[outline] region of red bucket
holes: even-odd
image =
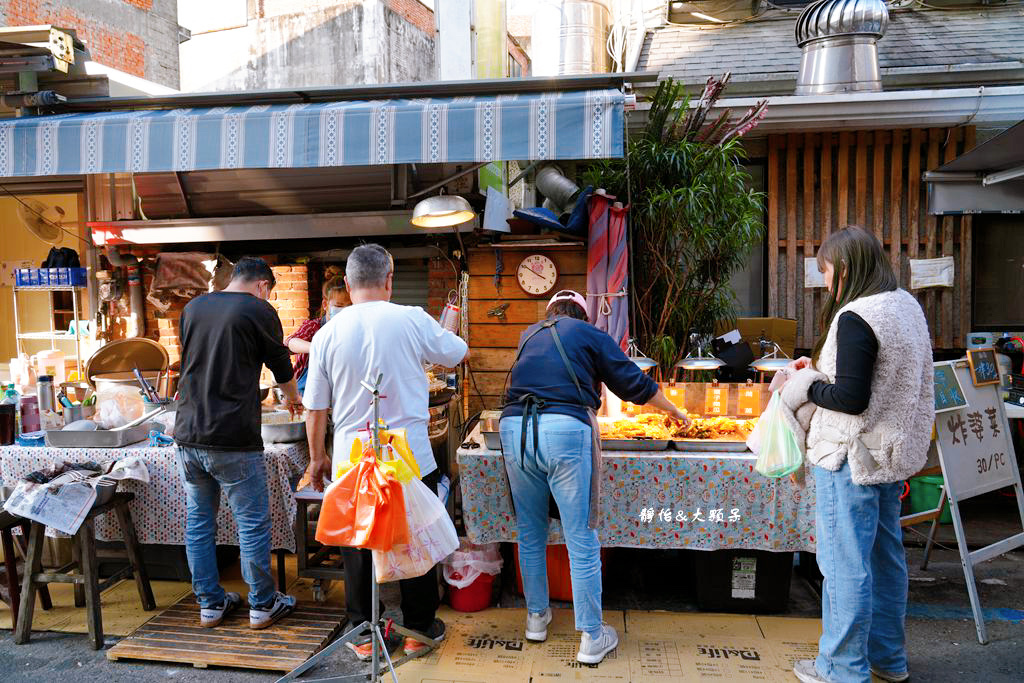
[[[448,585],[450,604],[453,609],[460,612],[477,612],[491,607],[492,587],[494,576],[482,572],[472,583],[463,588]],[[457,579],[460,578],[457,574],[452,577]]]

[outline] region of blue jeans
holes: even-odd
[[[849,464],[845,463],[835,473],[815,465],[817,562],[824,577],[822,596],[822,633],[816,665],[818,672],[827,680],[838,683],[870,683],[869,666],[894,674],[907,671],[904,628],[908,588],[908,575],[899,519],[902,482],[862,487],[852,482]]]
[[[192,577],[193,590],[201,607],[212,607],[223,602],[226,593],[219,583],[219,573],[216,556],[216,521],[222,487],[238,528],[242,575],[250,589],[248,600],[250,606],[264,606],[273,600],[276,591],[271,569],[271,529],[265,461],[263,452],[216,451],[179,446],[177,451],[179,472],[185,487],[187,511],[185,539],[187,557]]]
[[[526,453],[521,451],[522,417],[507,417],[500,420],[500,435],[518,526],[519,561],[528,611],[535,613],[543,612],[549,605],[546,553],[550,493],[557,503],[569,556],[576,629],[597,636],[602,623],[600,542],[596,531],[588,528],[591,470],[591,426],[573,417],[554,414],[542,414],[539,418],[539,445],[534,447],[532,427],[528,426]]]

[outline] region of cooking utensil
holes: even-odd
[[[133,368],[133,373],[137,380],[143,391],[143,395],[151,401],[155,403],[160,401],[159,395],[153,387],[146,380],[137,366]]]
[[[264,443],[292,443],[306,441],[306,429],[305,420],[300,421],[292,421],[266,424],[262,424],[261,429],[261,435]],[[287,414],[287,411],[272,411],[275,413],[283,413]],[[291,417],[289,413],[289,421]]]
[[[115,428],[109,431],[123,431],[137,426],[166,411],[168,407],[162,406],[157,409],[143,415],[122,426]]]

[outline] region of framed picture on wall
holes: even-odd
[[[990,348],[967,350],[968,361],[973,384],[977,387],[1000,383],[1000,377],[994,349]]]

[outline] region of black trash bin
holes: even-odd
[[[785,611],[788,605],[793,565],[793,553],[756,550],[726,550],[694,552],[696,601],[699,609],[703,611],[737,612],[742,613],[769,613]]]

